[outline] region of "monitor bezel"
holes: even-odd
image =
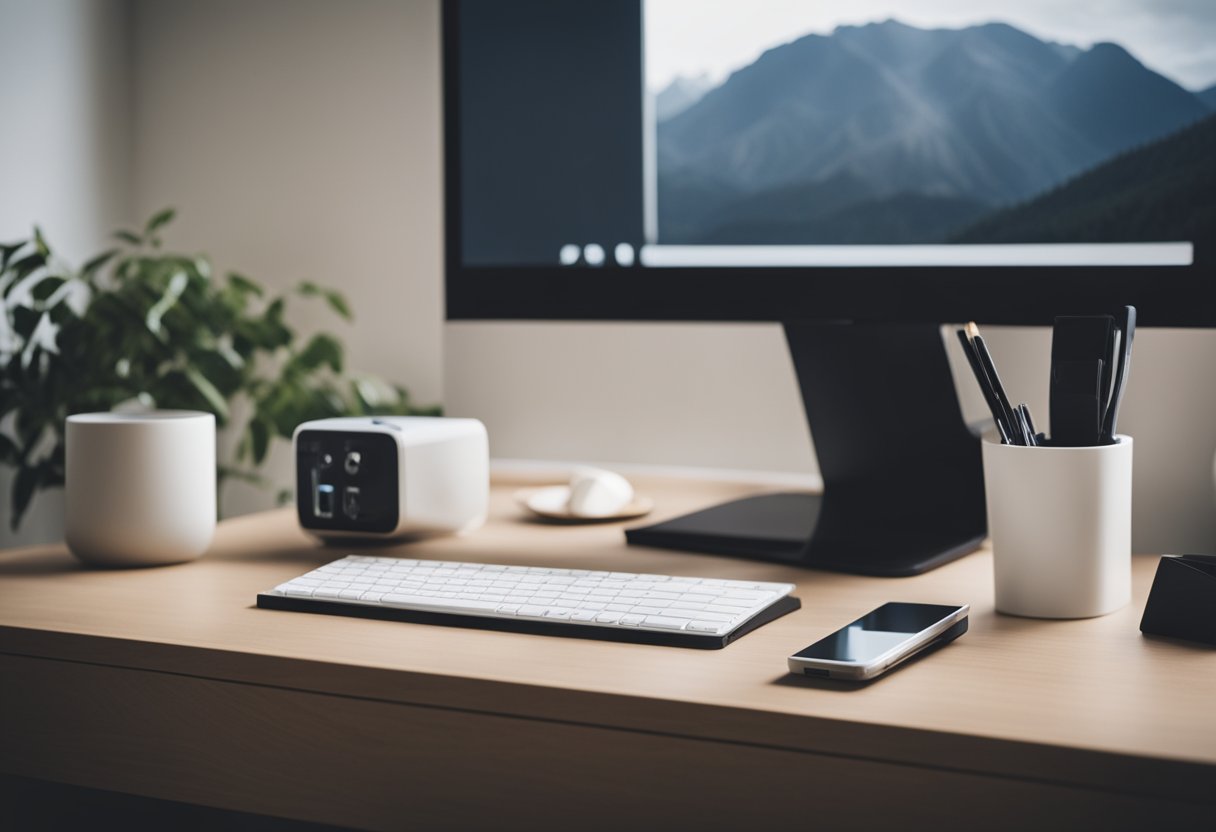
[[[446,320],[780,321],[785,322],[842,321],[936,323],[972,320],[993,325],[1050,325],[1056,315],[1111,312],[1126,304],[1137,306],[1140,325],[1152,327],[1216,327],[1216,268],[1210,248],[1197,246],[1193,266],[1038,266],[690,268],[519,266],[485,267],[462,264],[460,188],[459,25],[458,0],[442,0],[442,73],[444,160],[444,251]],[[1035,292],[1035,287],[1051,285],[1051,293]]]

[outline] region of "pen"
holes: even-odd
[[[1000,412],[1004,415],[1011,437],[1020,437],[1022,432],[1018,423],[1013,416],[1013,409],[1010,404],[998,375],[991,356],[975,322],[967,324],[968,333],[972,344],[991,385]],[[1029,444],[1028,440],[1016,444]]]
[[[959,328],[956,333],[978,385],[993,416],[994,422],[1003,444],[1012,444],[1012,437],[1001,415],[998,403],[992,390],[974,347],[969,338],[965,329]]]
[[[1016,408],[1016,411],[1025,440],[1025,444],[1031,446],[1036,446],[1040,444],[1038,440],[1029,409],[1027,404],[1023,403]]]

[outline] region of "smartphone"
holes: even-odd
[[[969,605],[948,605],[890,602],[868,613],[845,627],[787,658],[790,672],[801,675],[851,680],[866,680],[874,678],[927,648],[950,642],[967,631]]]

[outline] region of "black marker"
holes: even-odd
[[[1130,368],[1130,362],[1136,323],[1136,310],[1134,306],[1126,306],[1123,311],[1121,323],[1121,339],[1117,367],[1115,371],[1111,397],[1103,419],[1101,439],[1104,444],[1114,443],[1117,419]]]
[[[981,364],[977,353],[965,329],[959,328],[957,334],[965,355],[992,415],[999,435],[1003,444],[1013,444],[1011,434],[1002,417],[998,401]]]
[[[1013,414],[1013,409],[1010,404],[1000,380],[991,356],[976,325],[972,322],[968,324],[968,330],[971,342],[974,346],[982,366],[989,380],[1000,411],[1003,415],[1011,437],[1021,437],[1022,432],[1018,423]],[[1015,444],[1030,444],[1027,440]]]

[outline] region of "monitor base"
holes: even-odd
[[[868,575],[907,576],[930,570],[977,548],[987,533],[979,438],[962,417],[939,325],[931,324],[786,324],[785,329],[824,483],[824,495],[778,494],[747,498],[625,533],[628,543],[778,562],[806,567]]]
[[[739,499],[653,525],[625,530],[628,544],[786,564],[799,567],[872,576],[899,577],[921,574],[972,552],[982,544],[985,534],[954,535],[923,529],[906,530],[875,528],[851,539],[834,541],[812,536],[822,501],[821,495],[802,493],[777,493]]]

